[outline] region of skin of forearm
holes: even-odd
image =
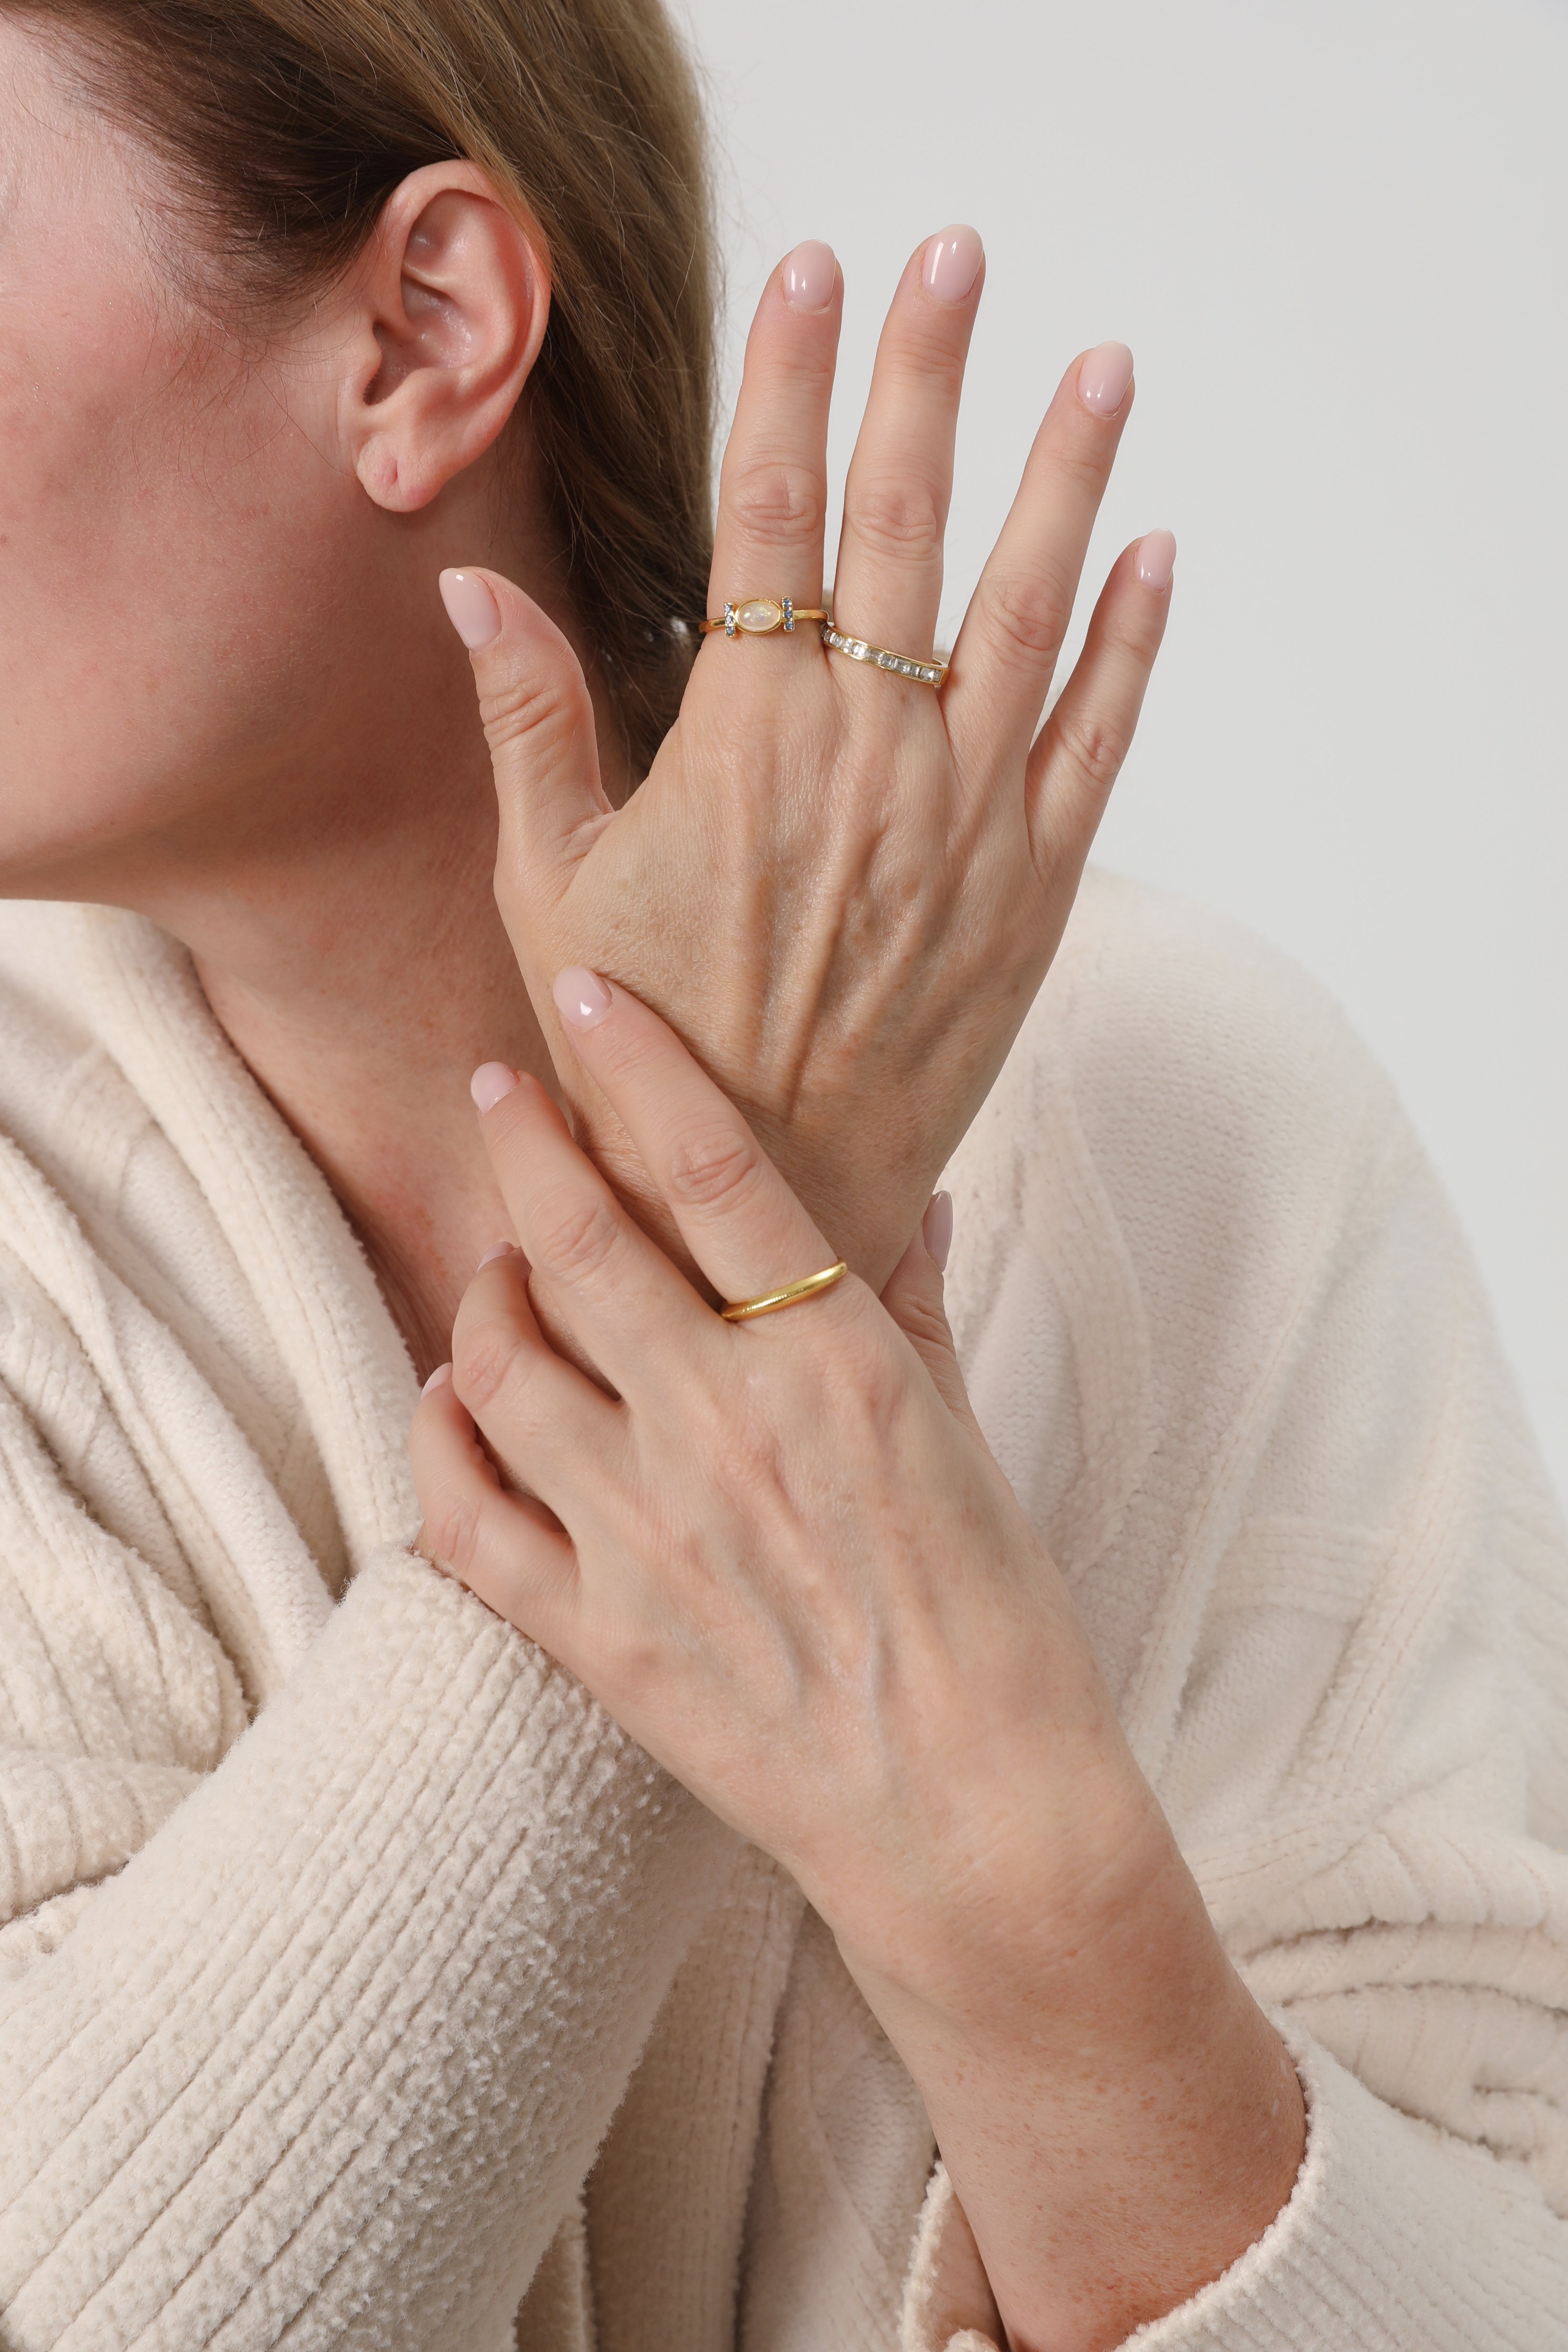
[[[436,1556],[556,1655],[701,1801],[781,1861],[821,1916],[924,2098],[1016,2352],[1106,2352],[1226,2269],[1286,2203],[1305,2146],[1302,2099],[1284,2049],[1235,1974],[1150,1785],[1138,1769],[1072,1597],[989,1454],[965,1402],[930,1246],[911,1244],[879,1303],[853,1283],[754,1333],[706,1316],[577,1147],[542,1090],[503,1068],[482,1116],[521,1244],[477,1274],[458,1315],[451,1376],[424,1398],[410,1439]],[[701,1264],[730,1296],[768,1265],[820,1262],[826,1242],[714,1083],[652,1011],[588,971],[565,988],[585,1065],[648,1165],[681,1194],[695,1151],[726,1176],[690,1234]],[[618,1391],[614,1403],[562,1362],[540,1332],[536,1306],[552,1306]]]
[[[1289,2199],[1305,2150],[1306,2123],[1300,2084],[1288,2051],[1232,1968],[1152,1798],[1145,1824],[1085,1909],[1036,1920],[1031,1937],[998,1901],[994,1930],[979,1916],[953,1968],[932,1968],[929,1954],[896,1977],[846,1950],[845,1958],[917,2083],[984,2263],[1013,2352],[1111,2352],[1140,2325],[1167,2314],[1223,2272],[1262,2234]],[[931,2000],[938,1981],[975,1993]]]

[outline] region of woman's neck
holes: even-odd
[[[416,728],[399,722],[395,741],[329,751],[246,802],[268,809],[249,843],[231,841],[224,860],[197,853],[185,879],[141,895],[144,909],[188,945],[213,1011],[255,1076],[325,1173],[361,1240],[421,1379],[447,1357],[453,1316],[479,1257],[511,1231],[472,1112],[468,1081],[479,1062],[500,1058],[555,1086],[548,1054],[494,902],[492,882],[497,825],[494,787],[468,668],[454,642],[419,697]],[[618,799],[628,780],[606,774],[606,788]]]
[[[443,790],[430,827],[380,834],[343,864],[323,860],[295,880],[284,903],[258,926],[230,919],[214,947],[192,940],[198,974],[215,1013],[258,1081],[321,1168],[360,1238],[421,1379],[447,1356],[455,1308],[480,1255],[510,1228],[482,1147],[468,1082],[479,1061],[502,1058],[552,1084],[548,1055],[492,898],[493,798],[486,774],[481,796]]]

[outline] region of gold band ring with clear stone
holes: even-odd
[[[721,631],[731,639],[739,634],[765,635],[779,631],[793,633],[797,620],[828,622],[832,615],[824,608],[799,607],[791,597],[780,596],[752,596],[726,604],[721,618],[706,617],[698,624],[700,634],[707,635]]]
[[[830,617],[824,620],[820,634],[825,646],[858,662],[940,688],[947,676],[949,665],[937,660],[907,656],[846,634],[834,626]]]

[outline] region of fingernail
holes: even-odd
[[[470,1089],[473,1100],[481,1116],[486,1114],[518,1086],[517,1074],[508,1066],[500,1062],[489,1062],[476,1070],[470,1081]]]
[[[612,996],[601,980],[587,968],[567,967],[558,974],[552,985],[552,998],[563,1019],[574,1028],[586,1029],[595,1026],[611,1011]]]
[[[795,310],[806,312],[822,312],[832,301],[837,278],[837,262],[833,248],[820,240],[808,240],[796,247],[782,263],[782,282],[785,300]]]
[[[921,1231],[925,1247],[940,1270],[945,1271],[952,1239],[954,1218],[953,1198],[948,1191],[940,1190],[932,1195],[922,1221]]]
[[[423,1385],[421,1394],[427,1395],[434,1389],[449,1381],[452,1378],[453,1367],[449,1361],[437,1367]]]
[[[1158,530],[1145,535],[1140,543],[1138,557],[1138,577],[1145,586],[1155,592],[1163,591],[1171,583],[1176,553],[1176,540],[1168,530]]]
[[[967,226],[959,225],[949,227],[930,239],[926,247],[922,268],[922,282],[928,294],[944,303],[958,303],[970,293],[984,258],[984,246],[977,231]]]
[[[489,1265],[512,1254],[513,1244],[509,1242],[501,1242],[491,1247],[479,1260],[476,1272],[481,1270]]]
[[[501,619],[498,604],[487,583],[471,572],[447,569],[439,573],[438,586],[449,618],[466,647],[472,651],[490,644],[500,634]]]
[[[1078,393],[1084,404],[1098,416],[1113,415],[1122,404],[1132,379],[1134,362],[1131,349],[1120,341],[1106,341],[1089,352],[1080,363],[1078,379]]]

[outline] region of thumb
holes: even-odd
[[[919,1354],[944,1402],[963,1424],[979,1434],[959,1368],[944,1305],[943,1273],[952,1230],[952,1195],[940,1191],[931,1196],[919,1233],[909,1245],[882,1291],[882,1304]]]
[[[442,571],[438,585],[450,620],[470,654],[496,782],[501,828],[497,888],[506,916],[505,893],[525,894],[534,907],[554,905],[612,811],[601,782],[592,701],[581,665],[568,639],[536,603],[497,572],[476,569]]]

